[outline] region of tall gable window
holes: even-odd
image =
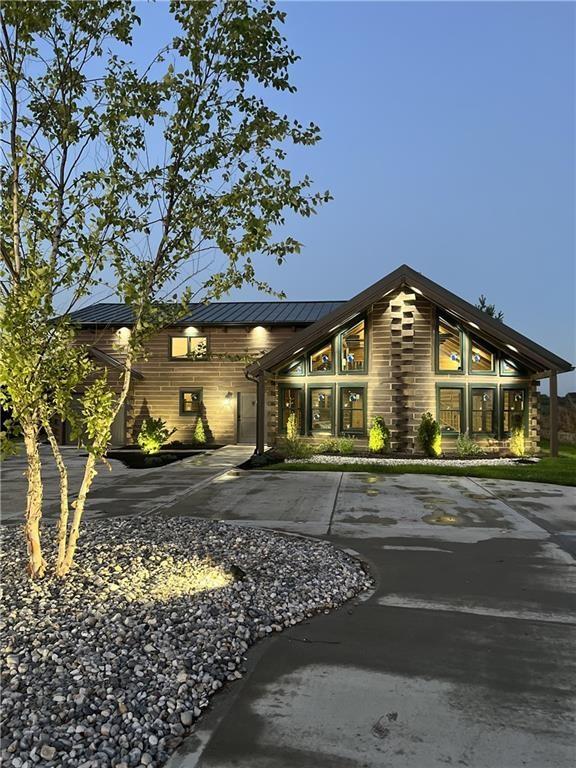
[[[494,353],[482,345],[472,340],[470,341],[470,371],[473,373],[483,373],[487,374],[495,372],[495,357]]]
[[[208,355],[207,338],[203,336],[176,336],[170,338],[170,355],[172,359],[200,360],[204,360],[208,359]]]
[[[463,372],[463,339],[461,331],[458,328],[442,318],[438,320],[437,339],[437,352],[438,370],[444,372]]]
[[[310,365],[310,373],[328,373],[333,371],[334,365],[332,343],[329,343],[310,355],[309,361]]]
[[[366,340],[365,324],[364,320],[341,334],[341,357],[340,364],[342,372],[361,372],[365,370],[366,358],[365,344]]]

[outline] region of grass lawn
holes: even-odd
[[[568,444],[560,445],[559,456],[556,460],[549,457],[549,446],[547,441],[542,441],[541,447],[542,459],[537,464],[527,465],[480,466],[460,467],[445,467],[408,464],[404,465],[344,464],[319,464],[305,461],[292,464],[278,463],[263,468],[267,470],[300,471],[336,471],[363,472],[393,474],[401,474],[405,473],[477,477],[549,483],[576,487],[576,446]]]

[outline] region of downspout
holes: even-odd
[[[265,372],[261,371],[258,375],[254,376],[245,371],[245,377],[250,381],[256,383],[257,389],[256,431],[256,445],[254,455],[263,455],[265,446]]]

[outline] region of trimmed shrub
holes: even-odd
[[[470,456],[474,456],[483,452],[479,445],[472,440],[467,431],[466,433],[460,434],[457,439],[456,448],[458,455],[462,457]]]
[[[206,435],[203,422],[201,417],[199,417],[196,423],[193,438],[193,442],[196,444],[205,444],[207,441]]]
[[[422,416],[420,425],[418,431],[418,441],[421,447],[427,456],[431,458],[437,458],[441,453],[441,431],[439,423],[436,421],[430,412],[426,412]]]
[[[286,439],[283,444],[281,449],[287,458],[309,458],[315,451],[314,446],[301,439],[298,438],[291,440]]]
[[[161,419],[147,418],[143,423],[137,438],[137,442],[144,454],[150,455],[158,453],[168,439],[176,430],[176,428],[169,430],[166,425],[165,421]]]
[[[388,451],[390,446],[390,431],[385,422],[383,417],[377,416],[372,421],[369,432],[369,451],[375,453],[384,453]]]
[[[356,441],[352,438],[342,437],[344,438],[328,438],[322,441],[316,448],[316,453],[329,453],[345,455],[352,455],[356,450]]]
[[[524,431],[523,427],[514,427],[511,433],[509,443],[510,452],[517,457],[522,457],[526,455],[526,451]]]

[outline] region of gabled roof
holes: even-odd
[[[308,325],[315,322],[345,303],[341,301],[256,301],[254,302],[214,302],[206,304],[194,304],[190,306],[190,313],[175,325],[180,328],[192,325],[205,326],[222,326],[237,325],[241,326]],[[70,313],[69,317],[72,322],[84,327],[128,327],[132,325],[133,319],[131,308],[125,304],[100,302]]]
[[[500,348],[509,349],[511,356],[522,360],[536,371],[543,372],[551,370],[562,372],[573,370],[571,363],[553,354],[540,345],[501,322],[491,317],[463,299],[406,265],[402,265],[377,282],[334,310],[312,325],[301,331],[286,342],[278,346],[247,367],[247,373],[254,376],[265,371],[270,371],[279,365],[311,350],[313,346],[331,335],[340,327],[389,293],[402,287],[414,289],[440,308],[452,314],[464,325],[468,324],[474,335]]]

